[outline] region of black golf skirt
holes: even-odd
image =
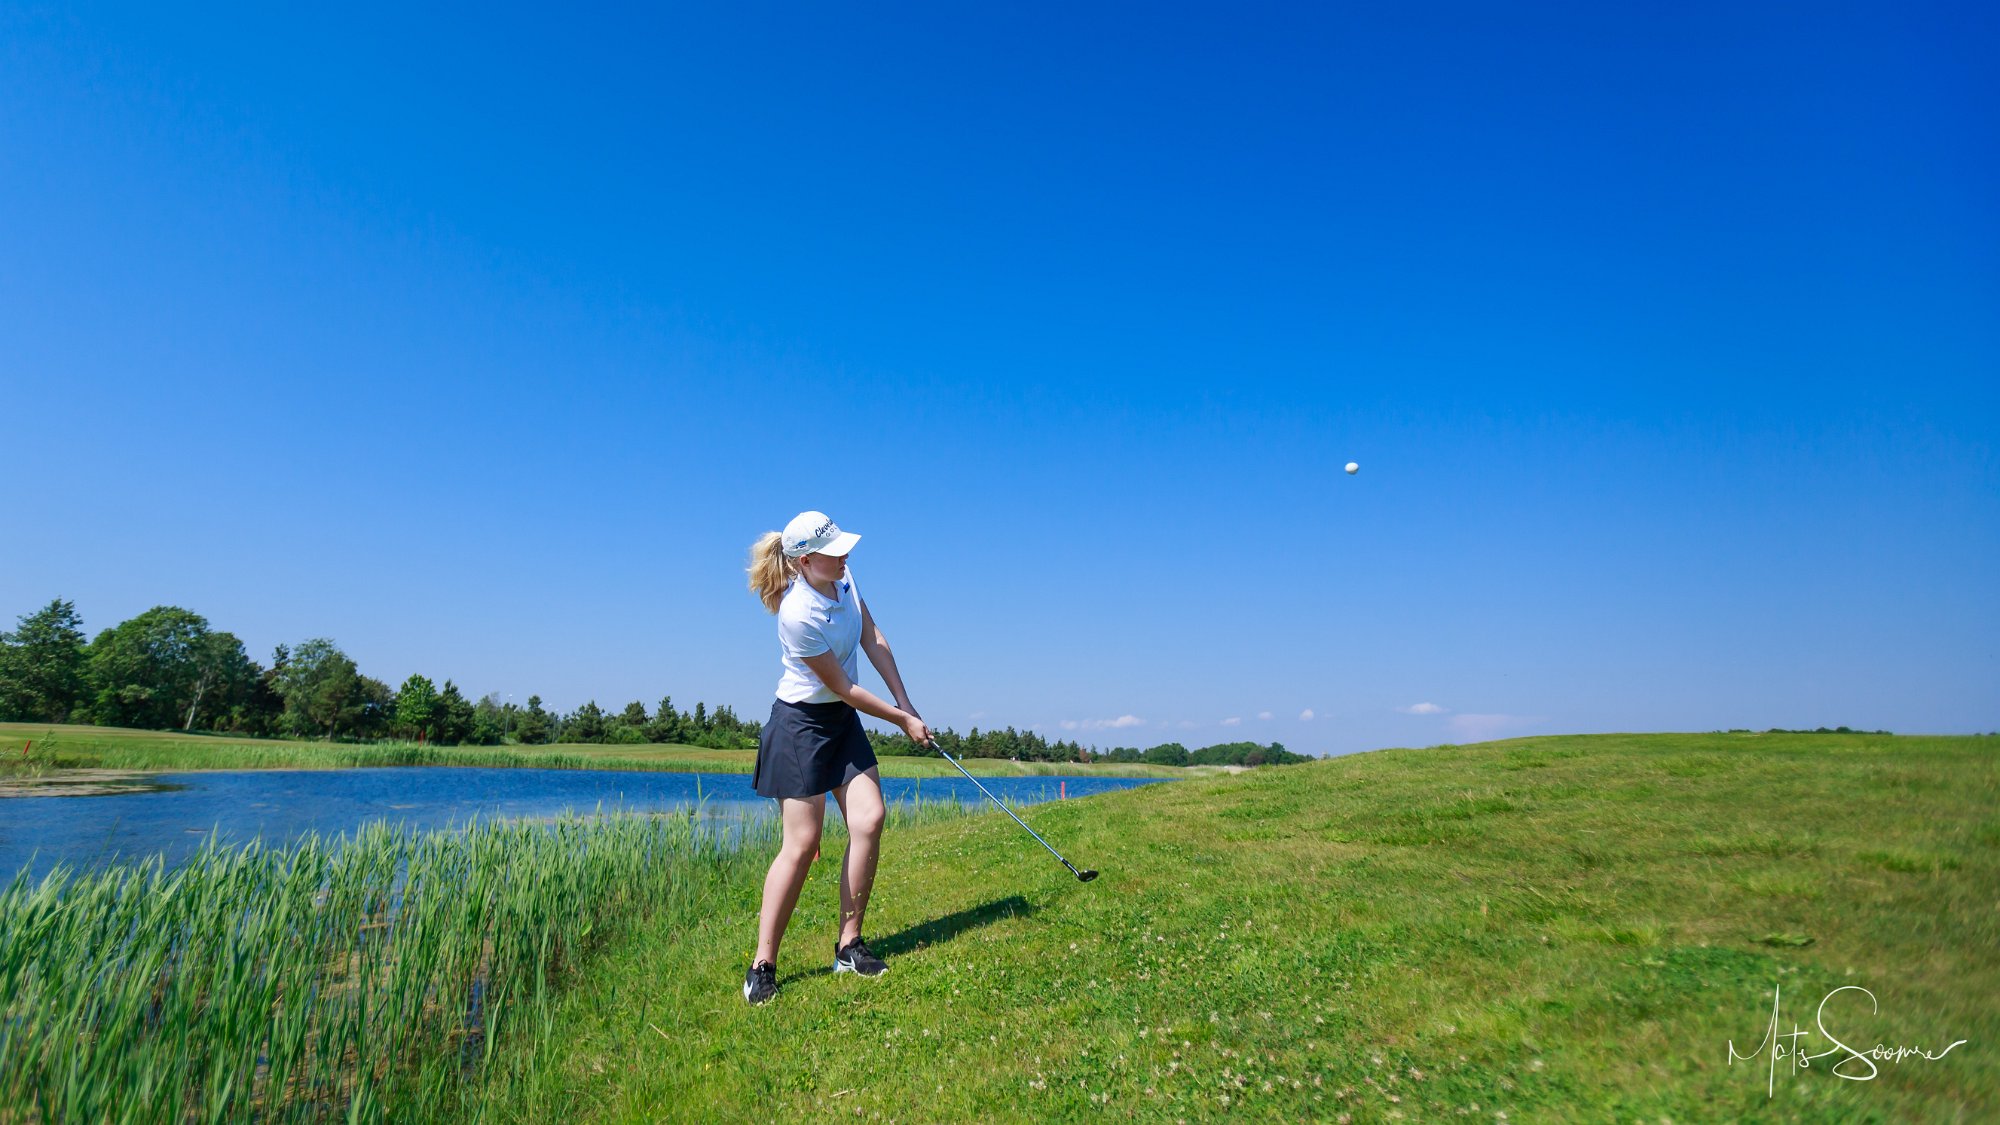
[[[795,703],[775,699],[769,720],[762,729],[752,788],[761,796],[776,799],[813,797],[845,785],[878,762],[856,710],[845,702]]]

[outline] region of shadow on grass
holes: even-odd
[[[885,959],[950,941],[960,934],[1011,917],[1032,915],[1035,908],[1024,897],[1013,895],[922,923],[868,943],[869,949]],[[802,970],[780,977],[779,986],[811,977],[833,975],[831,964],[819,968]]]
[[[1033,905],[1019,895],[1011,895],[913,926],[870,943],[871,948],[880,956],[885,958],[950,941],[962,933],[1011,917],[1031,915],[1034,911]]]

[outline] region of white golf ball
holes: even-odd
[[[1345,466],[1345,471],[1351,475],[1358,473],[1359,465],[1355,462],[1348,462]]]

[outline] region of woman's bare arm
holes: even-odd
[[[858,711],[897,724],[907,735],[920,744],[929,744],[930,733],[923,720],[913,713],[890,704],[848,679],[839,661],[829,652],[803,658],[804,663],[826,687]]]
[[[902,680],[892,652],[885,637],[872,617],[864,599],[860,602],[863,618],[860,644],[895,699],[899,708],[915,713]]]

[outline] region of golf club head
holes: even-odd
[[[1079,881],[1084,882],[1088,882],[1093,880],[1098,877],[1098,871],[1090,869],[1085,869],[1078,874]]]

